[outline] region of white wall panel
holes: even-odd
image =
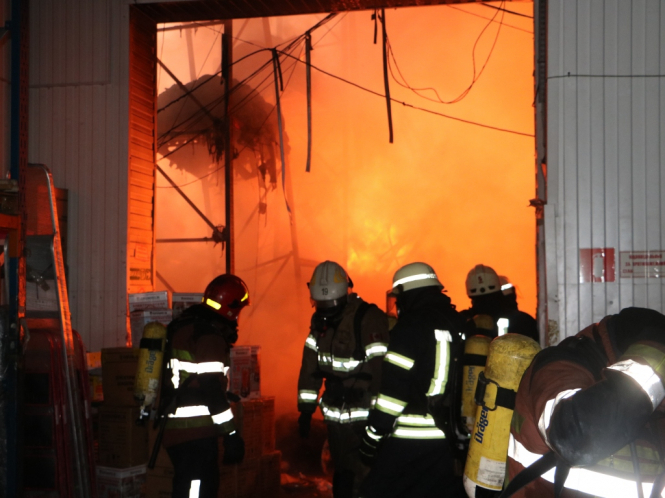
[[[661,98],[665,68],[661,44],[665,10],[660,0],[550,0],[548,27],[548,206],[545,211],[547,258],[548,318],[552,334],[558,339],[577,333],[583,327],[627,306],[641,306],[663,311],[663,278],[621,277],[620,251],[658,251],[665,248],[662,225],[665,209],[662,204],[664,159],[662,150],[664,102]],[[611,247],[615,252],[615,280],[602,282],[583,281],[580,271],[584,260],[579,250]]]
[[[128,99],[127,95],[128,65],[128,1],[32,0],[30,4],[31,37],[30,68],[30,125],[29,162],[42,162],[51,168],[56,186],[69,190],[69,290],[73,326],[80,332],[88,350],[124,345],[126,337],[126,292],[127,278],[126,259]]]

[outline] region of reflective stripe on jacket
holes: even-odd
[[[305,342],[298,384],[298,411],[312,412],[319,406],[326,421],[342,424],[366,420],[378,392],[382,360],[388,348],[388,323],[386,315],[374,305],[367,308],[361,323],[360,331],[361,345],[365,358],[354,358],[356,347],[356,332],[354,328],[355,315],[363,300],[355,294],[350,294],[337,329],[317,330],[313,323]],[[327,391],[318,396],[325,378]]]
[[[168,416],[163,445],[167,446],[205,437],[215,437],[235,431],[232,409],[226,395],[228,381],[227,376],[230,360],[230,346],[225,337],[236,334],[232,324],[204,305],[198,305],[190,308],[179,318],[170,324],[170,359],[167,365],[166,378],[161,380],[164,384],[168,383],[175,391],[177,406]]]
[[[394,437],[405,439],[445,439],[444,433],[435,426],[434,419],[428,413],[428,398],[443,394],[448,383],[452,337],[451,330],[458,325],[459,318],[450,304],[449,298],[442,294],[433,292],[425,294],[406,311],[401,311],[397,323],[391,332],[391,342],[385,357],[380,391],[373,411],[370,416],[370,422],[380,435],[390,433]]]

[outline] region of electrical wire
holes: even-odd
[[[451,9],[486,20],[490,20],[491,18],[486,17],[454,6],[450,4],[446,4],[445,6]],[[529,34],[533,35],[533,31],[516,26],[504,22],[503,25]]]
[[[534,137],[534,135],[527,133],[495,126],[485,124],[445,114],[416,106],[393,98],[392,101],[407,107],[454,120],[477,126],[517,135],[529,137]],[[326,71],[314,65],[311,65],[312,68],[326,75],[371,94],[385,99],[385,95],[381,93],[363,86],[357,83],[345,79],[341,77]],[[303,60],[298,62],[304,64]]]
[[[496,11],[494,15],[484,27],[479,34],[474,43],[472,50],[472,59],[473,75],[472,80],[468,87],[459,95],[453,99],[448,101],[443,100],[436,89],[432,88],[414,88],[408,83],[400,70],[389,40],[388,41],[390,55],[389,64],[390,73],[396,83],[404,88],[409,90],[420,97],[430,101],[446,105],[458,103],[466,97],[469,93],[482,74],[490,59],[497,42],[503,22],[504,13],[502,11],[497,31],[492,45],[485,61],[480,71],[476,74],[476,67],[475,52],[478,44],[484,33],[498,15],[500,11]],[[424,91],[433,91],[437,98],[428,97],[419,92]],[[396,69],[402,81],[395,76],[390,59],[394,64]],[[501,6],[506,2],[502,0]]]
[[[169,135],[177,128],[183,126],[186,122],[198,117],[200,112],[206,113],[201,109],[181,123],[174,124],[171,128],[158,137],[158,146],[161,147],[165,142],[159,142]],[[194,87],[184,94],[160,109],[158,109],[158,113],[187,96],[206,83],[221,73],[221,70]],[[288,50],[300,43],[304,43],[305,32],[290,40],[286,41],[277,45],[277,47],[287,44],[284,50]],[[232,88],[230,92],[238,89],[242,84],[246,84],[259,72],[264,68],[268,67],[273,61],[269,60],[251,75]],[[311,32],[321,27],[338,15],[332,12],[312,26],[309,30]],[[253,52],[231,63],[231,65],[237,64],[252,56],[265,51],[270,51],[273,49],[263,48]],[[208,110],[216,107],[225,99],[223,94],[212,107],[206,106]],[[327,35],[330,31],[337,23],[326,32],[323,36]]]
[[[491,8],[502,11],[506,13],[514,15],[531,19],[533,19],[533,16],[531,16],[506,9],[505,7],[499,6],[499,7],[491,5],[487,3],[482,3],[482,5],[486,7]]]

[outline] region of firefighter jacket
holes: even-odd
[[[445,439],[445,433],[436,427],[435,420],[428,412],[428,399],[443,395],[448,383],[452,341],[460,320],[449,299],[436,288],[414,289],[404,294],[415,293],[417,298],[407,307],[400,307],[400,314],[397,323],[391,332],[391,341],[383,363],[383,367],[380,392],[370,417],[368,429],[381,436],[390,433],[392,438],[415,439]]]
[[[347,303],[343,310],[341,320],[336,327],[320,331],[313,318],[309,334],[305,342],[298,384],[298,411],[314,413],[318,402],[326,422],[348,423],[366,420],[373,402],[378,392],[382,360],[387,350],[388,340],[388,322],[385,313],[373,305],[368,305],[355,293],[349,295]],[[357,326],[359,309],[364,308],[362,319]],[[319,400],[319,392],[325,380],[325,390]]]
[[[162,379],[161,402],[167,421],[163,440],[165,447],[184,442],[207,437],[215,437],[228,434],[234,431],[233,415],[226,394],[231,345],[237,337],[235,322],[229,322],[211,309],[202,304],[193,306],[184,311],[180,317],[170,323],[168,327],[169,344],[167,353],[168,357]]]
[[[531,338],[540,343],[537,321],[529,314],[519,310],[515,300],[499,292],[483,296],[479,296],[472,299],[473,306],[461,312],[467,321],[463,330],[467,337],[477,334],[486,335],[492,337],[506,333],[517,333]],[[478,316],[486,316],[492,323],[491,327],[478,327],[478,320],[473,319]]]
[[[516,475],[546,454],[556,458],[557,467],[570,468],[561,497],[638,498],[638,482],[642,482],[643,496],[649,497],[654,479],[665,470],[658,453],[662,451],[659,434],[665,434],[661,402],[665,397],[665,316],[652,310],[627,307],[618,314],[608,316],[555,346],[547,348],[538,353],[522,378],[517,394],[511,429],[508,457],[509,479],[518,482],[537,467],[530,468],[516,481]],[[555,469],[552,468],[511,496],[523,498],[548,498],[554,496]]]

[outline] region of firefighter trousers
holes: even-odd
[[[364,479],[369,469],[360,460],[358,449],[365,429],[366,421],[342,424],[331,422],[327,422],[328,432],[328,443],[335,472],[333,478],[333,498],[357,498],[360,484]]]
[[[454,464],[448,442],[444,439],[405,439],[390,437],[380,447],[375,461],[367,477],[363,482],[360,489],[360,498],[461,498],[465,496],[463,489],[461,477],[455,475]]]
[[[192,497],[207,498],[217,498],[219,485],[218,446],[218,437],[198,439],[174,445],[167,448],[167,452],[173,464],[174,469],[172,498],[188,498]],[[198,494],[194,491],[198,488]]]

